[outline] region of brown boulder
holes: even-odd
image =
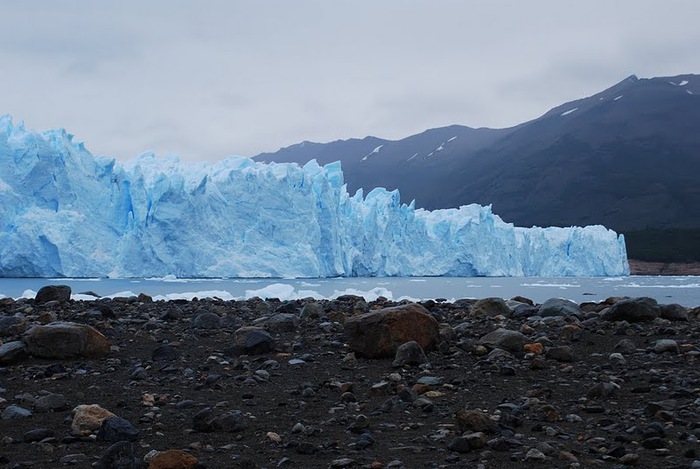
[[[92,358],[106,355],[110,350],[110,343],[98,330],[86,325],[67,322],[55,322],[45,325],[38,325],[31,328],[24,334],[23,340],[27,346],[27,351],[32,355],[45,358],[68,358],[78,356]]]
[[[148,467],[150,469],[190,469],[198,467],[198,459],[192,455],[183,451],[175,449],[169,449],[171,450],[162,451],[156,454],[150,461]]]
[[[478,410],[463,409],[456,413],[457,426],[461,432],[471,431],[474,432],[485,432],[490,431],[496,426],[496,422],[493,420],[486,414]]]
[[[425,350],[429,350],[437,343],[439,336],[439,324],[424,307],[418,304],[408,304],[400,306],[392,307],[353,316],[346,320],[344,325],[346,338],[349,346],[358,356],[369,358],[393,357],[400,345],[414,340]]]

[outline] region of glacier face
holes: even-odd
[[[0,277],[163,277],[321,277],[344,276],[616,276],[629,274],[623,237],[601,226],[562,228],[517,228],[492,213],[491,208],[474,205],[430,212],[399,203],[399,194],[379,188],[367,193],[347,194],[339,162],[320,167],[314,160],[301,167],[295,164],[262,164],[243,157],[230,158],[215,164],[179,162],[176,158],[159,158],[147,153],[122,165],[109,158],[93,156],[62,129],[38,133],[14,124],[8,115],[0,118]]]

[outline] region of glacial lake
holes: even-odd
[[[660,303],[676,303],[691,307],[700,306],[700,276],[630,276],[609,278],[601,277],[586,278],[576,277],[545,278],[541,277],[419,277],[300,279],[180,279],[176,278],[142,279],[76,279],[0,278],[0,297],[33,297],[42,286],[52,284],[66,284],[71,287],[74,299],[90,300],[95,298],[84,293],[91,292],[100,296],[130,296],[145,293],[156,299],[184,299],[216,297],[226,300],[250,298],[254,296],[279,298],[283,300],[308,297],[332,298],[345,294],[360,295],[371,301],[382,295],[392,300],[408,299],[417,300],[444,298],[451,301],[461,298],[474,298],[495,297],[510,298],[517,295],[525,296],[539,303],[554,297],[570,299],[578,303],[586,301],[601,301],[611,296],[652,297]]]

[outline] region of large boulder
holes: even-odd
[[[12,335],[23,332],[26,326],[26,322],[22,317],[18,316],[5,316],[0,318],[0,337],[4,337]]]
[[[584,314],[578,304],[570,300],[558,298],[551,298],[544,302],[539,308],[538,315],[544,317],[579,315]]]
[[[480,299],[472,306],[470,315],[475,316],[486,316],[491,317],[501,315],[508,317],[511,315],[511,310],[503,299],[496,297],[490,297],[488,298]]]
[[[399,346],[407,342],[415,341],[425,350],[429,350],[437,343],[439,336],[439,324],[424,307],[418,304],[409,304],[383,309],[353,316],[346,320],[344,326],[346,338],[350,349],[354,351],[358,356],[369,358],[394,357]]]
[[[227,347],[224,351],[228,356],[251,355],[260,355],[274,352],[277,346],[276,342],[270,334],[262,328],[253,326],[245,326],[236,330],[233,335],[233,346]]]
[[[36,295],[35,299],[35,303],[40,304],[46,303],[50,301],[57,301],[61,302],[70,300],[72,291],[69,285],[49,285],[41,288]]]
[[[626,299],[618,301],[602,313],[601,318],[608,321],[620,321],[637,322],[650,321],[660,316],[660,309],[657,302],[652,298],[642,297],[640,298]]]
[[[23,339],[27,346],[27,351],[32,355],[45,358],[67,358],[79,356],[89,358],[95,358],[108,354],[110,350],[110,344],[106,337],[95,329],[87,325],[68,322],[55,322],[45,325],[35,325],[24,334]]]
[[[660,305],[660,317],[672,321],[688,321],[689,319],[688,309],[678,304],[668,304],[664,305]]]
[[[504,350],[515,353],[524,352],[524,345],[531,342],[529,338],[520,332],[503,328],[500,328],[482,337],[479,341],[480,344],[490,347]]]
[[[0,345],[0,366],[5,366],[15,364],[23,360],[27,355],[26,345],[21,341],[12,341],[4,344]]]
[[[295,314],[287,313],[278,313],[273,315],[266,321],[265,326],[269,332],[280,333],[292,332],[296,330],[298,326],[299,320]]]

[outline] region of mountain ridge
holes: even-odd
[[[428,209],[447,208],[473,203],[488,205],[505,220],[520,226],[563,226],[601,224],[624,233],[648,230],[700,229],[700,193],[695,176],[700,172],[700,75],[684,74],[670,77],[639,78],[634,74],[595,94],[555,106],[539,117],[512,127],[500,129],[466,127],[458,125],[432,129],[395,141],[376,138],[349,140],[317,145],[313,154],[298,147],[292,152],[286,149],[259,155],[255,159],[270,162],[285,154],[289,161],[303,163],[320,155],[322,162],[341,161],[349,190],[376,187],[399,189],[404,203],[416,200],[416,206]],[[379,150],[362,160],[380,144]]]

